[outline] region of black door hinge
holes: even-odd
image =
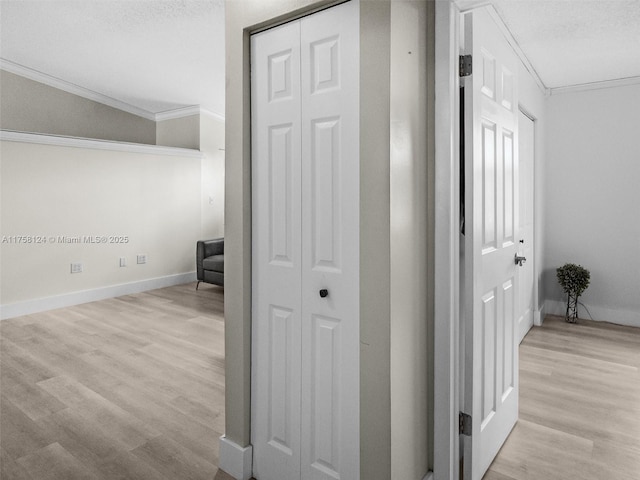
[[[470,76],[472,73],[472,55],[459,55],[459,76],[462,77]]]
[[[459,434],[461,435],[472,436],[472,418],[470,415],[460,412],[459,415]]]

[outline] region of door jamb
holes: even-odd
[[[537,144],[539,132],[539,119],[523,104],[519,103],[518,107],[519,111],[533,122],[534,126],[534,141],[533,164],[533,206],[533,263],[533,297],[534,301],[532,306],[533,326],[540,326],[541,322],[539,318],[540,314],[539,295],[539,290],[538,273],[539,264],[537,252],[538,252],[538,226],[539,214],[537,206],[538,195],[537,194],[537,173],[538,153]]]
[[[436,1],[435,62],[435,115],[439,120],[435,125],[435,265],[434,324],[434,480],[454,480],[459,478],[459,462],[460,454],[458,428],[460,363],[459,358],[460,315],[459,308],[460,289],[459,268],[459,99],[458,58],[459,53],[460,11],[452,0]]]

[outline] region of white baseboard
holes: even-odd
[[[128,283],[75,292],[54,296],[41,298],[0,306],[0,321],[24,315],[96,301],[160,288],[192,282],[196,280],[196,272],[171,275]]]
[[[618,310],[589,305],[586,306],[594,320],[599,321],[604,321],[620,325],[640,327],[640,312],[635,312],[622,310]],[[545,314],[564,316],[566,312],[566,302],[562,301],[546,300],[544,306]],[[584,319],[590,319],[583,306],[579,306],[579,318]]]
[[[542,326],[546,313],[545,312],[545,305],[543,302],[543,304],[539,310],[535,311],[534,312],[534,316],[533,320],[534,326]]]
[[[252,476],[252,446],[241,447],[224,436],[221,436],[219,444],[219,468],[238,480],[249,480]]]

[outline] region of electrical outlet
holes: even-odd
[[[71,263],[71,273],[80,273],[83,271],[83,267],[82,263]]]
[[[126,267],[126,258],[124,257],[120,257],[119,262],[119,266],[122,267]]]
[[[146,264],[147,262],[147,258],[146,254],[138,254],[137,257],[137,264]]]

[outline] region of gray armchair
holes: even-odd
[[[198,289],[200,282],[204,282],[221,286],[224,286],[224,238],[219,238],[210,240],[202,240],[197,242],[196,256],[197,270],[197,282],[196,290]]]

